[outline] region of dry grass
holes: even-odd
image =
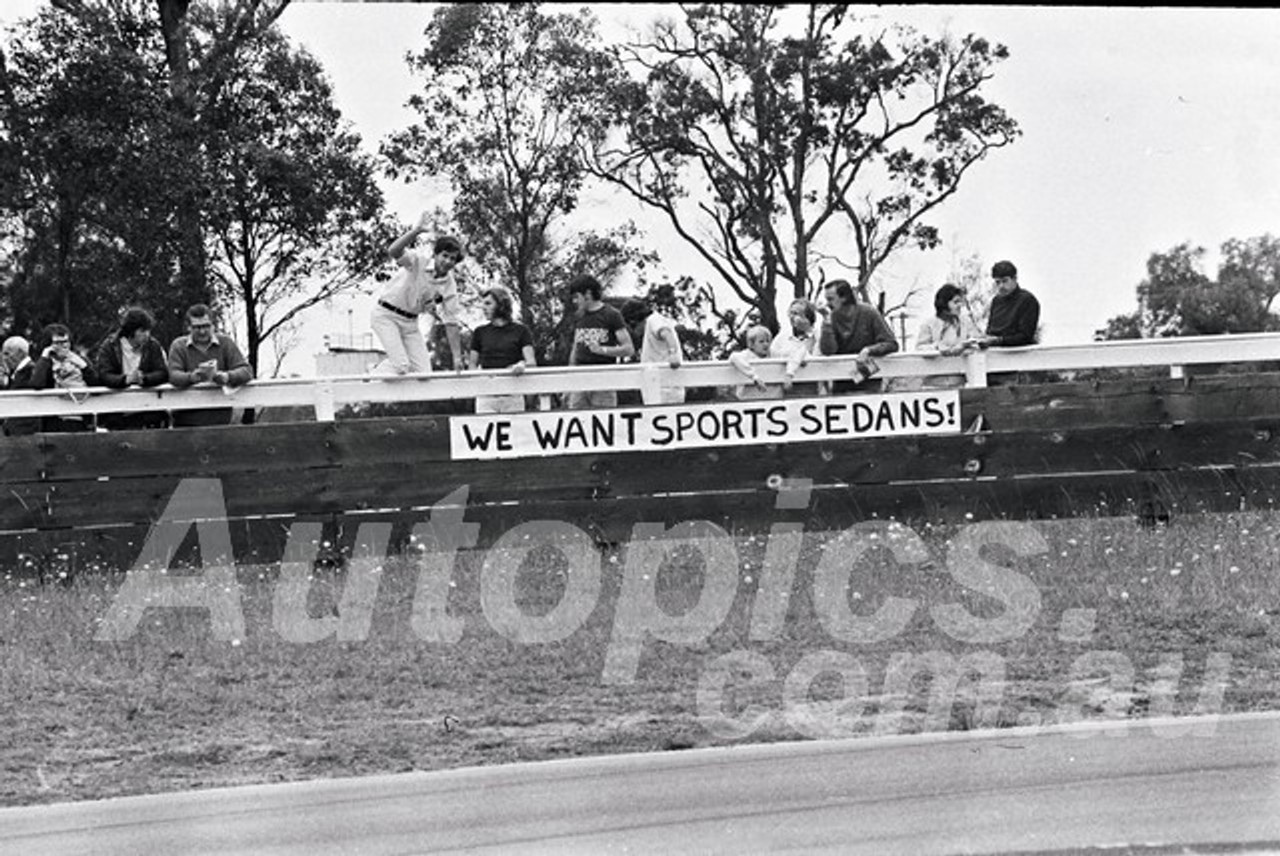
[[[763,536],[737,536],[739,588],[728,617],[698,644],[645,643],[635,682],[615,686],[601,681],[627,555],[621,549],[604,552],[602,595],[582,627],[560,642],[518,645],[494,632],[481,611],[481,553],[460,556],[449,608],[467,622],[457,644],[424,644],[409,627],[417,565],[402,558],[386,561],[370,636],[362,642],[287,643],[272,630],[273,570],[240,568],[247,633],[236,645],[212,640],[207,615],[188,610],[149,610],[137,634],[124,642],[95,642],[93,636],[121,580],[104,576],[45,587],[10,574],[0,589],[0,717],[9,738],[0,753],[0,804],[25,804],[203,787],[542,759],[570,755],[662,750],[729,742],[699,718],[696,689],[720,656],[734,650],[764,659],[775,674],[771,682],[731,680],[725,711],[733,715],[753,703],[774,712],[747,740],[795,739],[801,735],[784,715],[784,680],[806,656],[827,650],[862,667],[868,679],[861,718],[829,674],[814,681],[808,699],[848,732],[984,725],[976,699],[962,691],[941,722],[927,713],[925,680],[914,681],[906,698],[886,693],[885,674],[895,655],[945,650],[957,657],[980,650],[1002,658],[1008,679],[994,723],[1008,725],[1053,721],[1072,711],[1084,716],[1142,716],[1151,710],[1161,656],[1183,655],[1173,712],[1195,710],[1211,653],[1231,658],[1220,709],[1230,711],[1280,708],[1280,516],[1244,513],[1178,518],[1168,527],[1148,531],[1127,519],[1080,519],[1034,523],[1050,550],[1027,559],[998,548],[983,555],[1032,579],[1043,601],[1034,626],[1010,641],[978,646],[953,640],[932,622],[928,607],[956,602],[987,618],[1000,613],[998,604],[959,585],[946,571],[947,546],[958,527],[923,524],[915,528],[932,558],[918,565],[897,565],[884,550],[871,550],[853,568],[845,595],[850,609],[868,615],[890,595],[919,601],[907,626],[885,641],[861,644],[835,641],[815,615],[813,573],[828,535],[807,534],[782,634],[769,642],[753,642],[747,634],[765,548]],[[528,615],[548,613],[564,591],[564,564],[553,551],[538,551],[517,578],[517,602]],[[660,603],[677,615],[696,603],[704,571],[698,555],[685,550],[655,571]],[[1135,669],[1132,684],[1080,671],[1081,655],[1116,651]],[[340,598],[342,575],[319,574],[307,603],[312,616],[331,614]],[[1081,609],[1095,610],[1092,634],[1077,612]],[[896,706],[903,710],[891,723],[878,717]]]

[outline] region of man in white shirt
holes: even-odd
[[[430,225],[429,213],[424,213],[416,225],[397,238],[388,248],[388,254],[403,269],[380,295],[371,315],[371,326],[386,352],[386,359],[376,368],[377,373],[415,374],[431,372],[429,353],[419,323],[419,315],[426,313],[444,324],[456,372],[464,366],[458,320],[460,307],[453,270],[463,257],[462,245],[453,237],[441,236],[435,240],[431,251],[413,246],[417,239]]]
[[[640,341],[640,363],[664,364],[675,370],[682,365],[684,355],[674,320],[653,308],[647,300],[631,299],[623,305],[621,311],[628,327],[635,330]],[[667,375],[664,371],[663,382],[657,396],[647,389],[642,390],[645,405],[681,403],[685,402],[685,390],[683,386],[669,382]]]

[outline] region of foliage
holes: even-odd
[[[372,267],[389,237],[371,162],[332,104],[331,89],[315,59],[290,47],[270,26],[288,1],[245,0],[234,5],[188,7],[182,0],[101,2],[56,0],[53,8],[18,27],[0,60],[0,212],[14,269],[4,294],[13,329],[29,334],[54,319],[69,324],[81,340],[96,340],[110,329],[122,304],[144,304],[157,315],[156,337],[166,342],[182,332],[185,307],[201,301],[246,320],[248,359],[257,366],[261,343],[306,308],[351,285]]]
[[[1280,330],[1280,320],[1270,307],[1280,291],[1280,240],[1267,234],[1245,240],[1231,239],[1222,244],[1217,278],[1213,279],[1203,272],[1205,249],[1185,242],[1164,253],[1152,253],[1147,262],[1147,276],[1137,287],[1139,310],[1109,319],[1105,328],[1096,332],[1095,339],[1115,339],[1272,331]]]
[[[161,47],[140,2],[118,4],[118,14],[103,23],[47,10],[18,28],[10,40],[0,76],[0,207],[12,225],[16,265],[6,295],[13,330],[30,334],[54,320],[70,324],[78,339],[96,342],[112,325],[121,304],[143,303],[156,312],[162,333],[176,333],[176,319],[194,296],[168,283],[176,263],[178,236],[171,216],[175,192],[198,178],[191,165],[177,156],[164,93],[154,85],[162,70]]]
[[[394,226],[382,218],[383,200],[371,158],[360,151],[360,138],[346,126],[332,100],[332,90],[318,62],[305,51],[292,48],[283,37],[273,31],[236,55],[239,65],[217,99],[208,106],[201,121],[210,170],[207,224],[212,240],[210,256],[218,302],[236,307],[246,320],[246,357],[257,368],[261,346],[276,330],[285,330],[302,311],[356,285],[385,261],[383,250],[394,236]]]
[[[218,27],[204,30],[194,25],[193,14],[210,7],[183,0],[50,0],[54,7],[90,31],[108,30],[121,15],[142,23],[150,39],[157,43],[164,75],[157,74],[155,81],[167,94],[167,131],[172,147],[173,168],[189,170],[190,180],[170,186],[171,201],[167,213],[175,222],[178,263],[174,276],[179,290],[208,302],[207,265],[204,236],[203,147],[198,125],[205,105],[216,98],[227,81],[236,53],[267,32],[291,0],[241,0],[219,3]]]
[[[956,192],[963,177],[992,150],[1011,144],[1021,132],[1012,118],[980,92],[1008,51],[979,37],[931,39],[905,28],[859,33],[846,5],[813,4],[798,9],[799,22],[781,5],[708,4],[684,8],[684,21],[657,23],[648,40],[619,48],[609,87],[602,89],[602,112],[621,129],[623,139],[596,146],[585,140],[593,174],[664,214],[676,232],[771,329],[778,330],[776,305],[781,284],[795,296],[811,296],[823,283],[820,260],[851,268],[865,299],[873,274],[890,256],[908,246],[932,249],[940,240],[926,218]],[[838,242],[852,244],[857,257],[847,261],[822,251]],[[690,181],[699,185],[699,202],[691,196]]]

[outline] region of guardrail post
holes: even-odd
[[[317,422],[330,422],[335,421],[335,405],[333,385],[331,381],[323,380],[317,382],[314,388],[314,405]]]
[[[661,402],[661,376],[658,364],[643,364],[641,375],[641,393],[643,402]]]
[[[983,350],[975,350],[967,354],[965,367],[966,385],[970,387],[983,388],[987,387],[987,352]]]

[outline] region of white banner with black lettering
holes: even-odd
[[[454,460],[495,459],[571,454],[662,450],[931,434],[957,434],[962,428],[958,389],[870,395],[853,395],[824,398],[784,399],[577,411],[564,410],[478,416],[455,416],[450,419],[451,456]]]

